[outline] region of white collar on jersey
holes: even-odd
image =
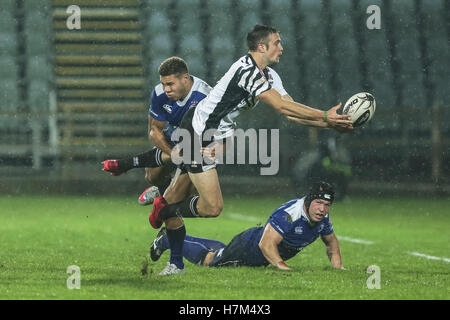
[[[304,201],[306,197],[304,197],[300,199],[301,204],[300,208],[300,212],[301,216],[305,218],[308,223],[310,223],[310,220],[308,216],[304,210]]]

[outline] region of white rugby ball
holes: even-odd
[[[360,126],[369,121],[372,117],[375,111],[376,107],[376,102],[374,96],[371,94],[366,92],[362,92],[354,95],[348,99],[344,106],[343,110],[343,114],[347,114],[350,115],[350,120],[353,121],[353,126],[356,127]]]

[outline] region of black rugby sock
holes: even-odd
[[[170,204],[161,209],[159,214],[160,218],[164,221],[170,218],[176,217],[193,218],[199,217],[198,211],[196,206],[199,198],[200,197],[196,195],[188,198],[180,202],[174,204]]]
[[[118,160],[118,166],[120,170],[125,171],[135,168],[144,168],[148,167],[150,168],[159,167],[163,166],[162,158],[162,152],[159,148],[154,148],[146,152],[130,157]]]

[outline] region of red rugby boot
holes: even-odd
[[[164,196],[159,196],[154,199],[153,204],[152,212],[150,213],[149,220],[150,223],[153,228],[158,229],[160,228],[163,222],[161,218],[160,220],[159,214],[160,210],[166,206],[168,205],[166,201],[163,197]]]
[[[106,161],[102,162],[103,166],[103,171],[106,171],[112,173],[110,174],[114,176],[118,176],[121,174],[125,172],[125,171],[119,169],[118,162],[118,160],[104,160]]]

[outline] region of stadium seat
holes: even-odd
[[[414,8],[414,2],[402,0],[392,2],[392,11],[395,15],[394,26],[395,30],[391,30],[395,35],[396,43],[395,47],[397,51],[396,53],[399,58],[400,68],[400,75],[395,75],[399,80],[403,86],[402,95],[402,99],[403,107],[408,107],[427,108],[425,98],[423,83],[423,75],[421,61],[421,57],[418,38],[419,37]]]
[[[367,126],[368,129],[377,130],[380,132],[389,132],[398,131],[399,127],[398,118],[394,116],[396,107],[396,94],[393,79],[390,50],[388,46],[387,37],[387,27],[383,19],[383,8],[381,0],[371,1],[373,0],[360,0],[359,7],[363,13],[361,22],[365,26],[359,30],[362,34],[364,45],[364,54],[367,70],[367,78],[369,86],[366,90],[374,95],[377,104],[376,119],[382,119],[382,121],[371,121]],[[366,10],[369,5],[376,5],[380,7],[381,11],[381,30],[370,30],[365,27],[367,17]]]
[[[0,95],[2,98],[0,102],[0,110],[6,112],[15,112],[19,107],[19,90],[17,81],[12,79],[8,79],[0,78]]]
[[[146,5],[147,5],[150,10],[150,12],[159,12],[167,10],[168,7],[170,3],[170,1],[164,0],[145,0]]]
[[[35,33],[49,35],[50,33],[51,21],[51,17],[48,15],[41,12],[27,12],[29,13],[25,13],[24,26],[24,33],[28,33],[37,34]]]
[[[149,42],[148,47],[148,51],[151,59],[153,59],[153,57],[158,57],[162,56],[167,58],[168,57],[172,55],[172,46],[171,39],[164,35],[158,34],[157,33],[153,39]]]
[[[50,80],[52,76],[52,68],[50,63],[47,57],[43,56],[34,56],[29,58],[27,62],[26,73],[27,80],[35,80],[39,79],[44,80]]]
[[[31,110],[37,112],[44,112],[48,110],[49,104],[49,84],[47,81],[35,80],[31,80],[28,84],[28,105]]]
[[[0,32],[0,55],[4,55],[17,56],[18,46],[16,34],[12,33],[8,33]]]
[[[450,90],[448,90],[448,85],[450,82],[450,67],[449,63],[450,59],[450,51],[447,32],[445,28],[446,19],[445,14],[444,2],[431,2],[423,1],[422,6],[424,21],[424,29],[427,45],[427,55],[430,63],[429,70],[429,78],[434,87],[434,102],[444,105],[445,101],[449,101],[450,97]]]
[[[3,0],[1,1],[0,2],[0,12],[8,12],[12,14],[14,14],[14,13],[16,9],[16,5],[17,1],[15,0]]]
[[[180,48],[180,54],[182,57],[189,56],[201,56],[205,53],[203,51],[202,40],[199,35],[200,34],[188,34],[183,37],[181,41]]]
[[[195,34],[199,35],[201,33],[201,29],[200,2],[199,0],[178,0],[176,3],[175,14],[178,19],[179,33],[185,35],[191,35]]]
[[[331,76],[329,66],[327,47],[325,39],[325,27],[321,20],[321,6],[319,1],[302,1],[298,9],[302,13],[308,12],[303,15],[303,22],[300,28],[305,35],[303,43],[304,47],[303,55],[305,63],[306,70],[301,70],[306,86],[308,100],[303,102],[312,106],[319,106],[330,105],[336,103],[337,97],[333,96],[330,88]]]
[[[4,79],[8,79],[12,80],[17,81],[19,76],[18,66],[15,57],[11,56],[0,56],[0,78]]]
[[[231,37],[234,32],[234,19],[231,8],[232,2],[228,0],[219,0],[215,1],[207,1],[207,10],[209,13],[209,18],[210,22],[209,29],[209,33],[213,40],[224,37]],[[239,36],[238,34],[234,36]]]
[[[164,12],[160,11],[156,11],[151,13],[148,18],[147,29],[148,36],[152,37],[152,35],[156,34],[160,34],[165,36],[169,36],[170,34],[170,20],[168,15]]]
[[[330,54],[332,55],[336,65],[333,66],[337,83],[336,84],[339,91],[337,94],[344,104],[347,98],[356,93],[362,91],[362,76],[359,69],[361,60],[366,57],[360,55],[355,36],[355,30],[352,18],[354,12],[352,11],[351,0],[343,0],[338,2],[331,1],[328,8],[332,23],[331,28],[326,27],[326,31],[332,39],[332,46]]]
[[[42,0],[38,1],[32,0],[23,0],[23,6],[25,10],[26,13],[34,12],[49,13],[52,7],[52,5],[51,0]]]
[[[50,55],[51,51],[51,39],[48,35],[39,33],[34,33],[29,34],[28,32],[25,37],[26,41],[25,46],[26,44],[26,52],[27,56],[35,56],[42,55],[46,56]]]
[[[292,0],[278,0],[276,1],[268,1],[268,12],[270,12],[271,18],[271,26],[279,30],[287,45],[287,38],[290,37],[294,23],[292,20]]]
[[[17,31],[17,20],[14,19],[14,15],[10,12],[6,11],[1,11],[0,14],[0,28],[1,32],[8,33],[16,33]]]

